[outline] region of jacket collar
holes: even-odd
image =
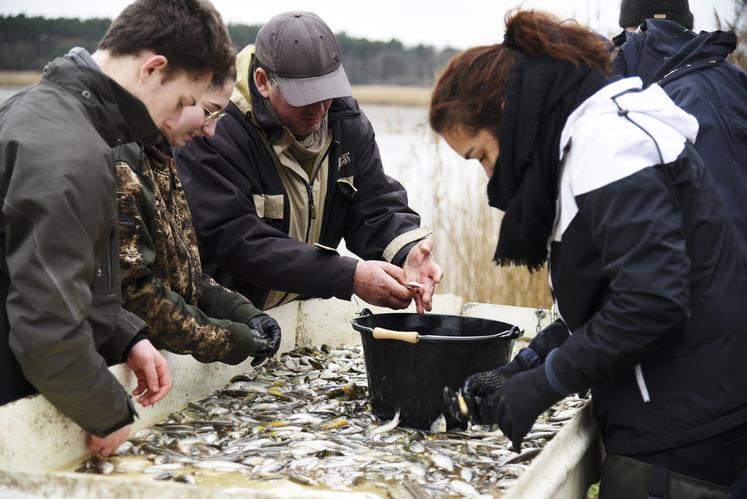
[[[644,113],[649,117],[666,124],[676,130],[688,140],[694,143],[698,130],[698,123],[696,119],[677,106],[658,85],[650,85],[644,89],[640,77],[618,79],[603,87],[587,99],[570,114],[562,130],[559,146],[559,155],[563,157],[563,151],[575,132],[590,119],[605,114],[620,114],[613,98],[617,99],[621,106],[631,113]]]
[[[248,45],[237,55],[235,63],[237,77],[233,93],[230,100],[244,113],[249,115],[252,111],[252,102],[250,88],[250,78],[249,74],[251,65],[254,57],[255,49],[254,45]]]
[[[623,42],[619,56],[615,63],[617,72],[626,76],[640,76],[645,86],[651,83],[658,82],[667,75],[684,68],[689,68],[702,61],[722,62],[736,47],[735,33],[722,31],[707,32],[703,31],[697,34],[672,21],[647,19],[636,32],[627,32],[616,43]]]
[[[116,145],[136,141],[149,145],[157,143],[161,138],[159,131],[142,102],[102,72],[88,67],[81,66],[67,58],[57,58],[45,68],[44,79],[67,90],[82,103],[90,117],[94,126],[105,141],[112,147]]]

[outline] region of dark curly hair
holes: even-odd
[[[235,50],[221,16],[208,0],[138,0],[125,8],[114,21],[99,44],[98,49],[110,51],[115,56],[136,55],[144,50],[150,50],[168,59],[167,76],[171,76],[176,72],[185,72],[196,77],[212,75],[212,84],[216,87],[222,86],[230,76],[234,64]]]
[[[609,75],[611,66],[608,44],[605,40],[587,28],[572,21],[561,22],[546,13],[518,10],[506,15],[506,43],[471,48],[454,56],[447,64],[437,79],[431,100],[429,115],[430,126],[439,134],[458,125],[473,133],[481,129],[498,130],[501,121],[503,97],[512,68],[520,51],[538,57],[548,57],[569,61],[578,67],[585,66]]]

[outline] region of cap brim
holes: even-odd
[[[335,98],[351,96],[352,90],[346,74],[341,63],[337,70],[322,76],[309,78],[286,78],[275,76],[280,91],[283,97],[291,106],[298,107],[305,106],[310,104]]]

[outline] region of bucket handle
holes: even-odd
[[[402,341],[414,344],[418,342],[420,337],[417,331],[397,331],[378,327],[372,329],[372,334],[375,339],[395,340]]]
[[[512,325],[511,328],[498,335],[499,338],[511,339],[515,339],[522,336],[524,332],[517,325]]]
[[[374,315],[373,314],[373,312],[368,308],[364,308],[357,314],[356,318],[363,318]]]

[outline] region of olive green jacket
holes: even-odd
[[[120,263],[122,270],[122,294],[125,307],[149,323],[149,338],[158,346],[175,353],[190,354],[200,362],[218,361],[236,365],[253,353],[253,336],[246,322],[261,312],[241,295],[221,286],[202,272],[196,239],[187,202],[171,156],[165,146],[142,149],[137,143],[127,147],[128,162],[119,164],[117,170],[119,181],[118,194],[120,242]]]
[[[121,144],[156,137],[158,132],[143,103],[99,71],[81,66],[61,57],[50,64],[41,82],[6,101],[0,108],[0,198],[2,205],[0,224],[0,272],[3,282],[0,293],[7,319],[0,324],[0,361],[1,404],[27,394],[27,382],[85,430],[102,436],[132,422],[134,413],[129,396],[107,367],[107,363],[121,362],[130,342],[144,326],[144,322],[121,307],[116,216],[116,177],[114,165]]]

